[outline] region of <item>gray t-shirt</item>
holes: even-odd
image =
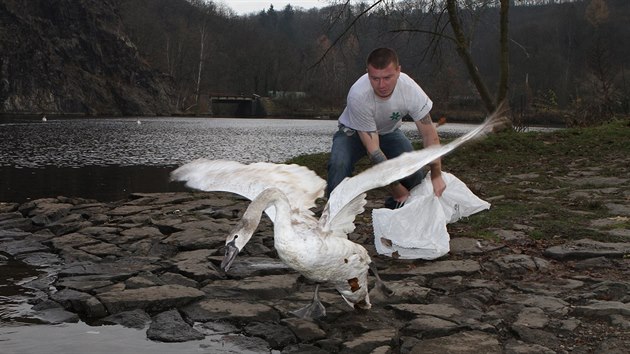
[[[388,134],[402,125],[402,118],[408,115],[415,121],[422,119],[429,113],[432,107],[432,102],[419,85],[405,73],[401,73],[399,77],[392,95],[385,99],[381,98],[375,94],[369,80],[367,72],[356,81],[350,89],[348,94],[346,106],[338,121],[345,126],[358,131],[372,132],[376,131],[380,134]]]

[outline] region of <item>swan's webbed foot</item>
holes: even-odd
[[[375,288],[381,292],[386,296],[389,297],[393,296],[395,292],[384,283],[380,277],[377,271],[376,267],[373,262],[369,264],[369,267],[376,279]]]
[[[303,319],[307,319],[311,320],[320,318],[325,316],[326,312],[325,308],[321,302],[318,294],[319,288],[319,284],[317,284],[315,290],[312,302],[308,305],[304,307],[297,310],[290,312],[294,315],[298,317]]]
[[[395,293],[392,289],[387,286],[383,281],[379,280],[377,280],[375,286],[375,288],[382,292],[385,296],[390,297],[394,295]]]

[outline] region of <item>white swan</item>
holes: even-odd
[[[326,182],[312,171],[302,166],[270,163],[254,163],[247,165],[232,161],[198,159],[182,166],[171,173],[171,180],[185,181],[188,187],[206,191],[224,191],[236,193],[252,200],[240,221],[226,239],[226,252],[221,267],[227,271],[236,256],[249,241],[258,225],[263,211],[270,217],[274,224],[274,245],[280,260],[314,282],[332,284],[351,307],[369,309],[371,305],[369,300],[367,274],[372,262],[365,248],[349,240],[346,235],[354,230],[354,218],[364,210],[366,191],[387,185],[407,176],[466,142],[490,132],[504,118],[498,113],[494,113],[480,126],[450,143],[442,146],[435,146],[407,153],[374,166],[355,176],[344,180],[334,189],[318,220],[310,209],[314,207],[316,199],[323,196]],[[319,301],[316,287],[313,305],[295,313],[303,317],[314,316],[310,310],[324,310]]]

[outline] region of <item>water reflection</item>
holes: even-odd
[[[337,128],[336,120],[236,119],[217,118],[143,118],[140,125],[135,118],[49,119],[45,122],[38,119],[0,119],[0,177],[2,181],[0,201],[24,202],[30,199],[60,196],[91,198],[106,201],[124,199],[132,192],[165,192],[184,190],[180,185],[169,183],[168,175],[176,166],[200,157],[235,160],[246,163],[258,161],[282,162],[299,155],[329,151],[332,136]],[[469,125],[450,124],[439,128],[442,135],[456,135],[471,129]],[[418,138],[414,124],[408,122],[402,127],[413,140]]]
[[[0,124],[0,157],[0,166],[9,166],[21,168],[30,168],[48,166],[64,167],[105,166],[111,165],[120,166],[143,165],[154,166],[177,165],[199,157],[229,159],[244,162],[263,161],[280,162],[296,155],[327,151],[330,145],[330,138],[337,124],[333,121],[253,119],[195,118],[152,118],[142,120],[142,124],[137,124],[135,119],[50,119],[46,122],[31,120],[13,121]]]

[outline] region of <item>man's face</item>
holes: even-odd
[[[394,63],[390,63],[386,68],[382,69],[377,69],[370,65],[368,65],[367,70],[368,76],[372,87],[376,95],[382,98],[388,98],[393,92],[400,74],[400,66],[395,65]]]

